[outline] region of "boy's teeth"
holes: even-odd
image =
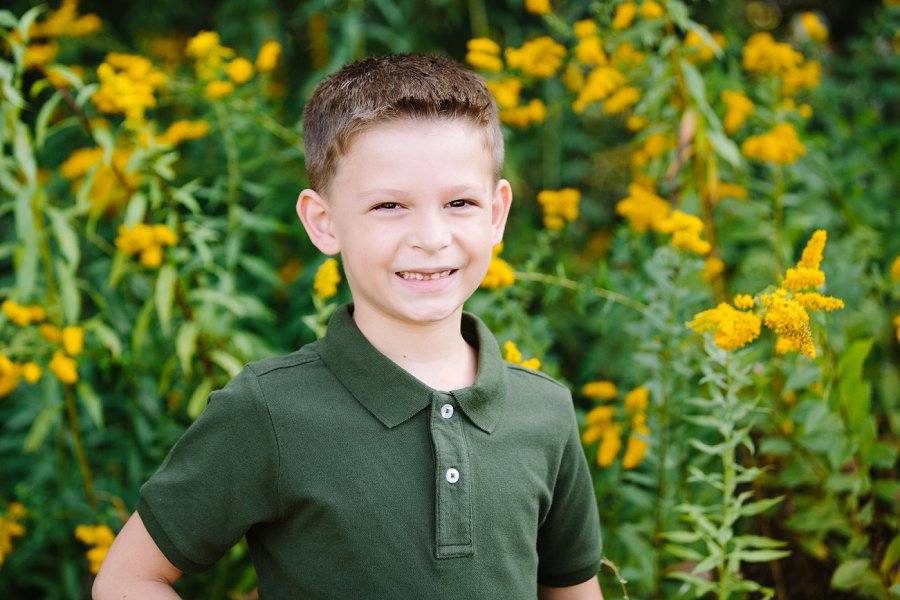
[[[451,270],[445,270],[445,271],[434,273],[430,273],[402,272],[400,273],[401,277],[407,280],[431,280],[438,279],[442,277],[450,276]]]

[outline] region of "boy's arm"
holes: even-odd
[[[93,585],[92,595],[95,600],[130,598],[151,600],[156,599],[178,599],[177,595],[171,585],[183,574],[162,553],[148,532],[139,515],[136,511],[127,522],[112,544]]]
[[[587,581],[573,586],[561,587],[553,587],[538,585],[538,600],[604,600],[600,589],[597,576],[596,575]]]

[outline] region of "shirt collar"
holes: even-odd
[[[417,379],[376,349],[359,330],[352,317],[352,304],[339,307],[329,323],[326,334],[318,343],[318,353],[329,369],[357,400],[387,427],[392,428],[404,422],[429,405],[437,391]],[[463,312],[461,330],[463,336],[478,352],[478,369],[475,384],[449,393],[456,399],[465,415],[479,428],[490,434],[499,420],[507,390],[506,371],[497,342],[487,327],[476,316]]]

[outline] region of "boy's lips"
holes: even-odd
[[[419,281],[428,280],[436,280],[448,277],[457,271],[455,269],[444,269],[440,270],[412,271],[398,271],[396,274],[404,280],[415,280]]]

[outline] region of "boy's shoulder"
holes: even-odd
[[[258,378],[268,375],[275,374],[286,369],[292,369],[305,366],[321,360],[317,350],[318,342],[312,342],[291,353],[269,357],[251,362],[246,365],[245,370],[250,372]]]

